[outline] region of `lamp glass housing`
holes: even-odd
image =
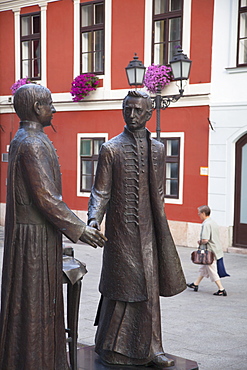
[[[126,69],[127,79],[128,77],[128,82],[130,86],[139,86],[143,85],[143,81],[146,68],[145,67],[142,63],[143,62],[139,61],[137,55],[135,55],[134,58],[125,69]]]
[[[170,66],[171,66],[174,79],[175,80],[187,80],[189,77],[191,65],[192,62],[191,61],[187,56],[188,55],[183,54],[181,49],[179,49],[178,52],[173,58],[170,62]]]

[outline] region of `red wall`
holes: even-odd
[[[66,92],[70,91],[71,85],[73,78],[73,5],[73,1],[67,0],[56,2],[48,3],[47,12],[47,35],[50,35],[47,39],[47,54],[49,57],[49,63],[47,63],[47,86],[53,93],[60,92]]]
[[[126,77],[125,68],[133,58],[135,52],[143,63],[144,53],[144,38],[145,0],[114,0],[112,3],[112,45],[111,54],[112,72],[111,76],[112,80],[112,89],[129,88],[128,82]]]
[[[207,203],[208,177],[200,175],[200,167],[208,167],[208,137],[209,127],[208,123],[209,111],[209,106],[198,106],[200,107],[169,108],[164,111],[161,111],[161,130],[164,132],[185,132],[184,147],[184,173],[183,196],[183,205],[166,204],[166,212],[169,220],[198,222],[197,207]],[[156,122],[156,112],[154,111],[152,119],[148,122],[147,127],[153,132],[155,132]]]
[[[26,14],[35,12],[39,12],[40,11],[40,7],[37,5],[35,5],[33,6],[21,8],[20,13],[22,14]]]
[[[182,205],[166,204],[167,217],[171,220],[198,222],[197,214],[196,210],[199,205],[207,204],[207,199],[208,177],[200,175],[200,167],[208,167],[208,132],[209,130],[207,117],[209,116],[208,107],[203,107],[175,108],[170,108],[161,112],[161,125],[162,131],[169,132],[185,132],[183,204]],[[78,198],[76,194],[77,133],[108,132],[110,138],[122,132],[124,124],[121,110],[114,110],[110,111],[91,111],[67,113],[63,112],[58,113],[54,116],[53,123],[57,132],[56,134],[51,128],[47,128],[46,131],[57,149],[63,175],[63,189],[64,199],[72,209],[87,209],[88,198],[80,197]],[[155,132],[156,122],[156,112],[154,112],[152,118],[147,125],[151,132]],[[60,138],[66,138],[66,141]]]
[[[0,122],[1,126],[0,131],[0,155],[2,155],[2,153],[7,153],[7,145],[9,145],[16,132],[18,128],[18,125],[19,119],[16,114],[0,114]],[[0,165],[0,202],[5,204],[6,200],[6,187],[7,171],[8,163],[1,160]]]
[[[1,65],[0,72],[0,95],[11,95],[11,91],[10,88],[15,81],[15,77],[14,60],[15,56],[14,35],[14,16],[12,11],[7,11],[3,12],[0,12],[0,61]]]
[[[192,61],[192,65],[190,77],[190,83],[207,83],[211,82],[211,69],[212,47],[213,16],[214,8],[214,0],[209,0],[205,1],[199,0],[192,0],[191,27],[191,45],[190,58]]]
[[[196,209],[199,205],[207,204],[208,178],[200,175],[200,167],[208,167],[208,106],[182,108],[174,107],[161,111],[161,128],[163,132],[185,131],[185,147],[183,201],[183,205],[166,204],[167,217],[171,220],[198,222]],[[88,198],[77,197],[77,133],[107,132],[110,138],[118,134],[122,131],[124,124],[121,110],[101,111],[59,112],[54,115],[53,123],[56,133],[51,127],[44,129],[57,149],[61,166],[64,199],[72,209],[87,210]],[[144,57],[144,22],[145,0],[113,0],[112,14],[111,79],[113,89],[129,88],[125,72],[125,68],[136,52],[142,62]],[[48,86],[52,92],[69,92],[73,76],[73,0],[64,0],[47,4],[47,55],[48,59],[47,68]],[[191,31],[191,49],[190,58],[193,60],[190,83],[206,83],[211,81],[211,53],[213,10],[213,0],[192,0]],[[14,63],[14,15],[12,11],[0,12],[0,95],[9,95],[11,85],[15,82]],[[14,114],[0,114],[0,121],[4,131],[0,130],[0,153],[5,153],[7,146],[18,128],[18,117]],[[6,189],[7,163],[1,162],[0,175],[1,186],[0,195],[0,201],[5,203]],[[151,119],[146,126],[155,133],[156,111]],[[22,8],[21,13],[37,11],[39,6]]]
[[[196,208],[203,204],[207,204],[207,199],[208,177],[200,175],[200,167],[208,167],[208,133],[209,129],[208,124],[208,107],[203,106],[199,107],[171,108],[161,112],[161,128],[163,132],[185,132],[184,165],[183,205],[166,204],[166,212],[169,220],[198,222]],[[65,201],[72,209],[85,210],[87,209],[88,198],[82,197],[77,197],[77,133],[108,132],[109,139],[123,131],[124,123],[121,110],[106,111],[58,112],[54,115],[53,123],[56,133],[51,127],[45,128],[45,130],[57,150],[61,166],[63,189],[63,196]],[[6,152],[6,145],[10,143],[10,138],[13,137],[18,127],[18,117],[13,114],[1,115],[1,121],[6,133],[1,132],[1,143],[2,147],[1,152]],[[148,122],[147,127],[150,131],[155,132],[156,122],[156,112],[154,111],[152,119]],[[1,163],[1,184],[5,184],[7,163]],[[5,186],[1,191],[1,202],[5,201],[6,192]]]

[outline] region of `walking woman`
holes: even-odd
[[[198,214],[202,221],[202,225],[200,237],[198,244],[203,246],[207,244],[207,248],[213,252],[215,256],[214,262],[210,265],[201,265],[199,269],[199,276],[193,283],[187,284],[188,287],[193,289],[197,292],[201,281],[205,276],[206,278],[210,277],[211,281],[216,283],[218,290],[214,295],[221,296],[227,296],[227,292],[224,288],[220,279],[221,277],[230,276],[226,273],[223,261],[223,252],[220,241],[219,236],[219,230],[218,226],[214,220],[210,217],[211,209],[206,205],[198,207]]]

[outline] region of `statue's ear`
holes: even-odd
[[[35,102],[33,107],[36,114],[39,115],[40,115],[40,106],[39,102],[35,101],[37,102]]]

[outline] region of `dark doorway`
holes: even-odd
[[[236,247],[247,248],[247,133],[237,141],[236,146],[236,151],[235,174],[235,199],[234,218],[233,241],[233,246]]]

